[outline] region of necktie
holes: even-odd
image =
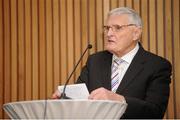
[[[111,88],[112,92],[114,92],[115,93],[119,85],[119,78],[120,80],[119,75],[119,65],[121,64],[122,60],[115,59],[113,62],[112,69],[112,70],[111,74],[112,72],[111,77]]]

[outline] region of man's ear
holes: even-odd
[[[134,29],[133,40],[137,40],[141,37],[142,31],[142,27],[135,27]]]

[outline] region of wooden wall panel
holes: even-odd
[[[11,96],[11,69],[10,71],[11,67],[10,62],[11,58],[10,53],[10,26],[11,28],[10,23],[10,1],[8,0],[4,1],[3,2],[3,18],[2,16],[3,20],[3,41],[4,39],[3,44],[4,51],[3,57],[2,57],[4,61],[3,62],[4,66],[3,67],[4,73],[3,77],[4,75],[3,84],[4,84],[3,87],[4,92],[3,97],[5,103],[8,102],[10,102]]]
[[[59,52],[60,48],[60,43],[59,39],[60,39],[59,31],[60,33],[59,29],[60,31],[59,26],[59,0],[54,0],[53,3],[53,47],[54,45],[53,50],[53,68],[54,66],[53,74],[54,78],[53,87],[53,92],[59,83],[60,81],[60,56]]]
[[[168,108],[164,118],[180,118],[180,92],[180,87],[179,89],[180,82],[180,66],[178,63],[180,59],[180,26],[179,22],[180,12],[180,4],[179,0],[37,0],[0,0],[0,104],[1,108],[4,103],[16,101],[27,100],[44,99],[49,98],[58,85],[64,84],[78,61],[81,55],[90,42],[93,46],[93,47],[84,57],[81,63],[78,67],[77,70],[70,80],[69,84],[74,83],[78,77],[83,66],[86,62],[88,55],[104,49],[104,37],[102,28],[105,22],[106,16],[109,10],[121,6],[127,6],[135,9],[140,15],[143,21],[143,33],[141,41],[145,49],[168,59],[173,64],[173,71],[170,96]],[[8,118],[3,109],[0,109],[0,118]]]
[[[4,73],[3,78],[3,99],[4,99],[3,101],[4,103],[12,101],[10,100],[11,98],[11,72],[10,68],[11,70],[11,66],[10,59],[11,61],[10,50],[10,26],[11,28],[10,23],[10,1],[8,0],[4,1],[3,2],[3,18],[2,16],[3,20],[3,50],[4,48],[3,52],[4,52],[2,57],[3,61],[3,69]]]
[[[30,0],[25,0],[24,4],[25,8],[25,17],[24,21],[25,27],[24,32],[25,30],[25,39],[24,43],[25,49],[24,47],[25,51],[25,74],[24,72],[25,76],[25,100],[31,100],[32,98],[31,92],[32,90],[32,80],[31,82],[32,76],[32,53],[31,49],[32,51],[31,33],[32,29],[31,31],[31,4]],[[15,55],[17,54],[16,52]],[[14,54],[13,52],[12,54]],[[12,61],[14,61],[13,59]],[[17,69],[17,66],[16,67]]]
[[[73,23],[74,19],[73,14],[74,16],[73,9],[73,1],[71,0],[67,0],[67,9],[66,7],[67,11],[67,16],[66,14],[67,18],[67,27],[66,25],[67,29],[67,34],[68,32],[67,39],[67,46],[68,50],[67,54],[68,66],[68,76],[70,76],[72,70],[74,65],[74,33],[73,26],[74,28]],[[74,83],[74,74],[71,78],[69,83],[71,84]]]
[[[149,50],[149,34],[148,36],[149,30],[149,12],[148,7],[149,9],[148,4],[148,0],[142,0],[141,3],[141,14],[142,12],[141,16],[143,24],[142,34],[142,38],[141,43],[142,41],[143,47],[147,50]]]
[[[38,23],[39,30],[38,28],[39,34],[38,38],[39,42],[38,40],[39,46],[38,45],[39,53],[39,71],[42,71],[40,72],[39,73],[39,85],[40,99],[44,98],[46,95],[46,81],[47,75],[46,77],[47,73],[47,66],[46,61],[47,63],[46,54],[47,50],[45,49],[47,48],[46,45],[46,17],[45,11],[46,9],[45,5],[45,0],[39,0],[38,5],[38,14],[39,18]]]
[[[11,37],[11,78],[14,78],[12,79],[11,80],[11,85],[12,83],[11,90],[11,101],[17,101],[18,95],[17,87],[18,83],[17,80],[18,80],[17,76],[18,78],[17,58],[18,58],[17,55],[18,55],[17,53],[18,49],[16,48],[18,48],[17,43],[17,30],[18,32],[17,27],[17,1],[15,0],[11,0],[11,34],[12,32]]]
[[[4,7],[3,2],[3,0],[0,0],[0,105],[2,109],[2,105],[4,104],[4,76],[3,78],[4,74],[4,58],[3,60],[4,56],[3,58],[4,54],[4,39],[3,34],[4,36],[4,31],[3,22],[4,24],[3,19],[3,5]],[[0,109],[0,118],[3,118],[3,111],[4,110]]]
[[[174,64],[173,68],[174,84],[175,86],[173,87],[174,91],[174,95],[175,103],[174,102],[175,116],[172,118],[180,118],[180,114],[178,114],[180,111],[180,86],[179,88],[180,82],[180,74],[179,76],[180,70],[180,66],[179,62],[180,58],[180,29],[180,2],[177,0],[173,0],[172,4],[172,8],[173,12],[172,10],[173,18],[172,16],[173,22],[172,21],[173,27],[173,35],[172,39],[173,49],[173,66]]]
[[[141,1],[140,0],[136,0],[134,1],[133,2],[133,9],[135,9],[138,14],[141,15],[141,6],[140,8],[141,4]]]
[[[116,8],[118,7],[118,3],[117,5],[118,0],[111,0],[110,5],[110,7],[111,9]]]
[[[164,22],[163,16],[165,15],[164,10],[163,4],[164,2],[163,1],[165,0],[158,0],[157,3],[157,46],[158,44],[157,50],[157,54],[161,56],[164,56],[164,34],[162,36],[162,33],[164,33]]]
[[[149,3],[149,25],[150,23],[149,30],[149,48],[151,52],[156,53],[156,47],[157,49],[156,43],[157,39],[156,41],[156,32],[153,31],[156,31],[157,24],[156,23],[156,15],[157,17],[156,13],[157,9],[156,11],[156,6],[155,1],[157,0],[150,0]]]
[[[133,6],[133,1],[135,0],[126,0],[126,6],[132,8]]]
[[[17,55],[18,61],[18,100],[24,100],[25,90],[25,45],[24,47],[25,43],[25,31],[24,27],[25,29],[24,16],[25,18],[24,9],[24,1],[22,0],[18,0],[17,3],[17,11],[18,19],[17,24],[18,24],[17,28],[18,26],[18,30],[17,33],[18,31],[17,37],[18,35],[17,39],[18,38],[17,42],[18,48],[17,47],[18,53],[18,57]]]
[[[103,28],[102,30],[103,22],[103,1],[101,0],[96,0],[96,37],[97,43],[96,41],[97,47],[97,51],[101,51],[103,48],[103,30],[102,32]]]
[[[38,15],[39,17],[38,12],[38,4],[37,0],[33,0],[31,1],[32,7],[31,6],[32,10],[31,8],[32,12],[32,27],[31,25],[32,29],[32,99],[38,99],[39,97],[39,87],[38,87],[40,82],[39,79],[40,73],[42,72],[39,72],[39,64],[38,60],[39,56],[39,52],[38,48],[39,42],[38,43],[39,36],[38,38],[39,34],[39,29],[38,22],[39,18]],[[43,94],[42,92],[41,94]]]
[[[46,68],[46,77],[47,77],[46,81],[47,85],[46,83],[46,88],[44,88],[48,90],[42,91],[40,92],[45,92],[46,96],[44,97],[49,96],[50,96],[51,93],[52,95],[52,91],[53,87],[52,89],[53,85],[52,87],[53,83],[52,85],[53,79],[53,39],[52,35],[53,35],[52,31],[53,33],[52,29],[53,31],[52,26],[52,17],[53,19],[52,12],[52,0],[46,0],[45,3],[45,12],[46,26],[45,30],[46,29],[45,33],[46,37],[46,61],[47,59],[46,63],[47,67]],[[40,12],[39,14],[41,14]],[[41,22],[40,20],[39,22]],[[44,98],[43,96],[42,98]]]
[[[118,0],[118,7],[124,7],[126,2],[126,0]]]
[[[88,26],[89,28],[88,21],[90,16],[87,15],[89,15],[88,10],[89,7],[88,2],[90,0],[81,0],[81,25],[80,23],[81,31],[81,37],[82,35],[81,42],[82,47],[81,52],[82,52],[86,49],[88,41],[89,41],[88,34]],[[84,65],[86,61],[87,57],[87,53],[83,58],[82,61],[82,65]],[[97,3],[97,0],[96,1]]]
[[[164,47],[166,48],[165,51],[165,56],[172,64],[172,18],[171,7],[171,3],[170,1],[172,0],[167,0],[164,2],[165,12],[164,10],[166,17],[164,17],[165,28],[163,29],[165,30],[164,32],[165,36],[164,34],[165,39],[164,37],[165,42]],[[172,78],[170,90],[170,96],[171,96],[169,100],[168,112],[167,113],[167,118],[171,118],[176,114],[174,110],[174,103],[175,105],[174,96],[174,76],[172,76]]]
[[[67,33],[68,35],[67,30],[67,12],[66,5],[67,7],[66,0],[61,0],[60,5],[60,58],[61,72],[61,76],[60,81],[61,79],[61,84],[65,83],[65,82],[67,78],[68,73],[66,72],[68,72],[67,69],[67,63],[68,65],[67,60]]]
[[[90,43],[94,46],[91,50],[90,52],[92,53],[96,51],[97,50],[96,47],[97,49],[96,44],[96,40],[97,42],[96,37],[96,33],[97,35],[95,27],[96,25],[96,15],[95,17],[96,9],[96,0],[90,0],[89,3],[89,11],[88,9],[89,13],[89,17],[90,15],[89,20],[89,39]]]
[[[82,40],[81,31],[81,16],[80,18],[81,14],[81,4],[80,0],[75,0],[74,3],[74,7],[73,5],[74,11],[73,10],[74,14],[74,22],[73,20],[74,28],[73,26],[74,32],[74,47],[75,47],[74,51],[74,55],[75,59],[74,58],[75,63],[75,65],[78,61],[81,55],[81,38]],[[79,73],[80,75],[81,67],[82,67],[81,64],[77,67],[75,74],[74,73],[75,77],[74,82],[77,78],[78,80]],[[92,17],[93,19],[93,14],[91,18],[90,17],[90,22]],[[93,40],[95,41],[95,39],[92,39]],[[93,7],[92,9],[94,10]],[[91,41],[91,38],[89,38],[90,39]],[[90,0],[92,1],[94,0]],[[94,36],[95,38],[95,35]]]

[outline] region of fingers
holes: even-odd
[[[107,94],[108,90],[102,87],[97,89],[93,91],[92,91],[88,98],[89,99],[99,100],[103,100],[107,99]]]
[[[51,98],[54,99],[59,99],[61,95],[61,94],[57,89],[53,94]]]
[[[123,102],[121,101],[125,101],[125,100],[124,96],[114,93],[113,92],[106,89],[102,87],[97,89],[96,89],[93,91],[91,93],[88,98],[88,99],[97,100],[108,100],[119,101]]]

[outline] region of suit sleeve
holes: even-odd
[[[86,83],[87,86],[88,78],[88,69],[86,64],[82,69],[81,74],[76,82],[77,83]]]
[[[128,118],[163,118],[165,111],[167,107],[169,97],[169,93],[170,89],[169,86],[170,82],[171,70],[171,65],[169,62],[165,61],[161,62],[158,63],[155,68],[154,73],[149,79],[149,83],[147,87],[145,100],[132,97],[125,96],[126,101],[128,105],[127,109],[123,117]]]
[[[89,77],[88,78],[89,74],[88,65],[89,61],[88,63],[89,59],[89,56],[86,64],[83,68],[82,67],[81,73],[76,82],[77,83],[86,83],[84,84],[88,85],[88,81]]]

